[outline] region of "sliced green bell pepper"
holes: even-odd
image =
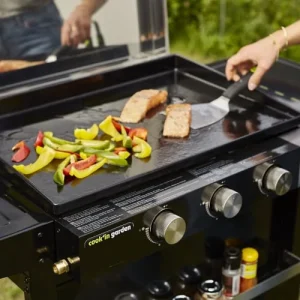
[[[128,162],[115,153],[102,150],[97,150],[89,148],[85,148],[83,151],[85,155],[89,156],[89,155],[94,154],[99,158],[106,158],[107,160],[107,164],[123,167],[124,167],[128,166]],[[84,155],[80,157],[84,158]],[[82,154],[83,153],[79,154],[82,155]]]
[[[112,116],[108,116],[106,119],[99,124],[99,128],[106,134],[112,137],[112,141],[113,140],[117,142],[124,140],[123,139],[123,137],[118,131],[113,124],[112,119],[113,121]]]
[[[14,165],[13,168],[17,170],[19,172],[25,175],[28,175],[36,172],[47,166],[55,157],[55,151],[49,147],[47,146],[46,145],[36,161],[34,163],[24,166],[26,165]]]
[[[98,128],[97,124],[93,124],[93,126],[91,128],[87,129],[75,129],[74,131],[74,135],[76,139],[88,140],[92,140],[96,138],[99,132],[99,128]]]
[[[59,145],[63,145],[67,144],[72,145],[77,145],[80,143],[78,142],[74,142],[62,139],[55,137],[54,137],[52,132],[44,132],[44,137],[48,138],[48,139],[54,143],[58,144]]]
[[[117,155],[121,158],[126,160],[129,156],[130,157],[131,154],[127,151],[120,151]]]
[[[110,142],[109,146],[106,148],[102,150],[104,150],[110,152],[114,150],[115,148],[115,144],[111,142]]]
[[[87,140],[79,139],[75,141],[81,142],[79,143],[85,147],[89,148],[93,148],[101,150],[108,148],[110,146],[110,142],[107,140],[102,141],[98,140]]]
[[[44,136],[43,143],[43,144],[57,151],[67,152],[74,153],[80,151],[82,148],[83,150],[83,145],[62,144],[58,144],[50,140],[49,138],[45,137]]]
[[[54,182],[61,186],[65,185],[64,184],[65,176],[63,172],[64,168],[69,164],[71,160],[71,156],[70,156],[66,158],[65,159],[65,160],[60,163],[53,177]],[[76,158],[76,155],[72,155],[75,156]]]
[[[93,173],[97,171],[99,169],[106,163],[106,159],[102,159],[102,160],[95,164],[83,170],[77,170],[76,168],[72,167],[70,173],[71,176],[75,176],[76,178],[81,179],[89,176]]]
[[[123,146],[123,147],[128,148],[132,148],[132,140],[127,134],[126,130],[123,125],[119,125],[121,126],[121,131],[123,138],[123,142],[122,140]]]
[[[71,153],[65,152],[63,152],[55,151],[55,159],[64,159],[71,155]],[[40,146],[37,146],[36,149],[36,153],[40,155],[42,152],[44,148]]]
[[[144,140],[139,138],[135,136],[134,135],[133,142],[136,146],[133,149],[134,153],[135,152],[139,150],[140,150],[138,154],[137,152],[135,155],[135,157],[140,158],[146,158],[150,156],[151,156],[152,149],[150,145],[145,141]],[[140,148],[138,147],[137,146],[140,146]]]

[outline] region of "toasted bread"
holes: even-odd
[[[161,104],[166,103],[168,94],[166,91],[162,91],[150,89],[151,90],[143,90],[136,93],[128,100],[124,107],[120,117],[120,120],[125,123],[137,123],[144,119],[148,111],[156,107]]]
[[[191,119],[192,118],[191,113],[191,106],[192,105],[184,103],[186,104],[177,104],[169,105],[166,110],[166,119],[164,125],[163,136],[167,137],[178,138],[183,138],[188,136],[190,131]]]

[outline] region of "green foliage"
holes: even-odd
[[[208,60],[214,60],[229,57],[237,51],[243,46],[253,42],[275,31],[296,21],[300,15],[300,8],[298,0],[168,0],[169,24],[171,47],[173,50],[178,51],[190,56],[199,56]],[[300,47],[294,47],[282,53],[282,56],[294,60],[300,61]]]

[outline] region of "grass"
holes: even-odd
[[[24,300],[24,296],[21,290],[8,279],[0,279],[0,300]]]

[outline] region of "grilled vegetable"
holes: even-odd
[[[97,156],[95,155],[91,155],[91,156],[83,160],[76,162],[73,163],[64,168],[63,173],[68,176],[69,175],[72,168],[74,168],[78,170],[82,170],[86,169],[92,165],[97,161]]]
[[[124,159],[120,157],[117,154],[110,152],[102,150],[97,150],[90,148],[85,148],[83,152],[85,154],[82,154],[81,153],[81,157],[85,157],[82,155],[86,154],[85,155],[89,156],[89,155],[94,154],[99,158],[97,159],[106,158],[107,160],[107,164],[123,167],[124,167],[128,166],[128,162]]]
[[[125,151],[126,151],[128,150],[124,147],[118,147],[114,149],[114,153],[117,154],[120,152]]]
[[[139,138],[135,136],[133,139],[133,143],[136,145],[138,145],[133,148],[134,153],[135,152],[139,152],[134,155],[138,158],[145,158],[151,156],[152,149],[150,145],[145,141],[144,140]],[[136,147],[139,146],[141,147]]]
[[[106,159],[103,159],[97,163],[92,165],[85,169],[81,170],[76,169],[74,166],[72,167],[70,171],[70,175],[80,179],[85,178],[89,176],[95,172],[99,169],[106,163]]]
[[[83,147],[82,145],[70,144],[58,144],[49,139],[50,138],[44,137],[43,141],[44,145],[49,147],[57,151],[65,152],[76,153],[74,152],[79,152]]]
[[[13,151],[17,150],[17,152],[13,155],[12,160],[13,162],[17,162],[18,163],[24,160],[28,157],[30,153],[30,149],[26,144],[24,141],[22,141],[18,143],[12,148]]]
[[[120,151],[117,155],[121,158],[126,160],[129,156],[130,157],[131,154],[127,151]]]
[[[148,134],[147,129],[143,128],[134,128],[130,130],[128,134],[131,139],[135,138],[133,137],[135,136],[146,141],[147,140],[147,136]]]
[[[71,154],[72,153],[65,152],[55,151],[55,159],[64,159],[70,156]],[[40,155],[42,152],[44,148],[39,146],[37,146],[36,149],[36,153]]]
[[[123,136],[123,142],[122,140],[123,147],[128,148],[132,148],[132,141],[131,137],[128,136],[125,128],[122,124],[121,127],[121,132]]]
[[[118,131],[115,127],[112,121],[112,116],[108,116],[104,121],[99,124],[99,128],[105,133],[110,136],[111,136],[114,141],[118,142],[123,140],[123,137]]]
[[[97,124],[93,124],[93,126],[91,128],[87,129],[75,129],[74,131],[74,135],[76,139],[87,140],[92,140],[96,138],[99,132],[99,128],[98,128]]]
[[[78,142],[74,142],[62,139],[55,137],[54,137],[52,132],[44,132],[44,137],[48,138],[50,141],[56,144],[61,145],[77,145],[80,143]]]
[[[103,141],[97,140],[87,140],[79,139],[75,141],[81,142],[79,143],[85,147],[92,148],[93,148],[101,150],[108,148],[110,146],[110,142],[107,140]]]
[[[59,165],[53,177],[54,182],[61,186],[65,185],[64,184],[65,176],[63,171],[66,166],[70,163],[71,157],[70,155],[69,157],[65,158],[65,160],[59,164]]]
[[[112,118],[112,122],[114,126],[117,130],[120,134],[121,132],[121,126],[122,126],[124,125],[122,125]],[[129,133],[130,129],[129,127],[124,126],[125,131],[126,129],[126,133]]]
[[[110,152],[114,150],[115,148],[115,144],[111,142],[110,142],[109,146],[106,148],[102,150],[104,150]]]
[[[47,146],[45,146],[42,152],[36,161],[34,163],[24,166],[26,165],[14,165],[13,167],[19,172],[23,174],[28,175],[36,172],[40,170],[49,164],[54,159],[55,155],[55,151],[49,147]]]
[[[38,147],[38,146],[42,147],[43,145],[43,141],[44,135],[42,131],[39,131],[37,136],[36,139],[35,144],[34,142],[34,147]]]

